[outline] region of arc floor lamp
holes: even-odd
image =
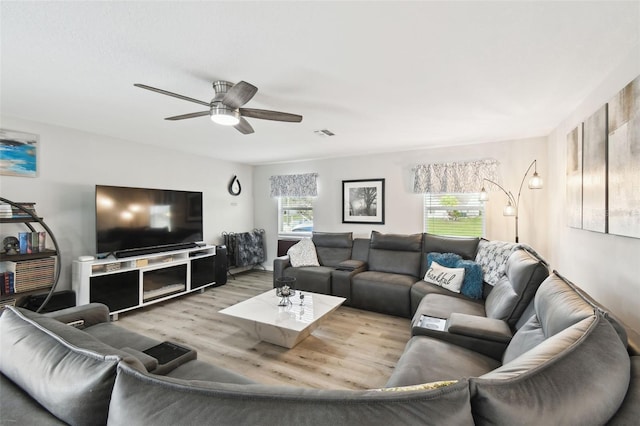
[[[518,218],[520,198],[523,185],[526,178],[533,166],[534,172],[528,183],[529,189],[542,189],[543,185],[543,179],[537,174],[537,160],[533,160],[527,169],[523,177],[516,198],[511,192],[506,190],[499,184],[489,179],[483,178],[483,186],[480,193],[480,201],[489,201],[489,195],[484,186],[485,181],[497,186],[507,197],[508,201],[507,205],[503,208],[503,216],[515,216],[515,242],[519,243],[518,226]]]

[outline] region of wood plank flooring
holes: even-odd
[[[120,314],[117,325],[162,341],[168,340],[187,345],[196,349],[200,360],[230,369],[263,384],[275,384],[327,389],[365,389],[382,387],[390,376],[410,336],[409,319],[390,316],[343,306],[328,316],[310,336],[291,350],[257,340],[234,324],[233,320],[218,313],[222,309],[268,290],[272,288],[272,273],[267,271],[251,271],[236,275],[236,279],[229,278],[227,285],[207,289],[202,293],[194,293],[144,308]]]

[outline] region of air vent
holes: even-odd
[[[322,129],[320,130],[315,130],[314,133],[319,136],[324,137],[334,136],[335,134],[329,130],[327,129]]]

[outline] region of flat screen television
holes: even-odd
[[[202,203],[202,192],[96,185],[95,198],[96,220],[96,250],[98,254],[112,253],[118,258],[167,250],[192,247],[203,240]]]

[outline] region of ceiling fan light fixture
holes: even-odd
[[[213,122],[222,125],[229,126],[233,126],[237,125],[240,121],[240,116],[239,111],[228,108],[222,104],[217,106],[212,106],[211,111],[210,117]]]

